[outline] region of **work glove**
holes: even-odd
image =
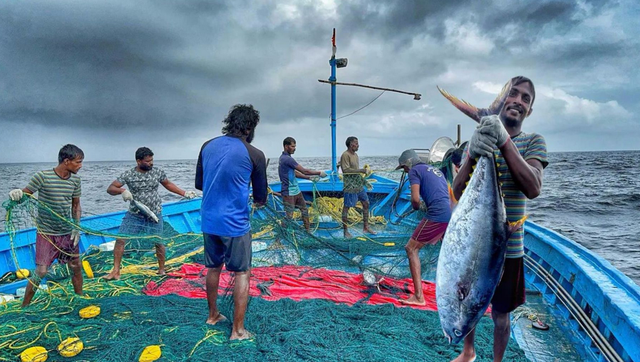
[[[183,195],[186,199],[190,199],[189,200],[194,198],[198,196],[197,195],[195,191],[185,191],[184,195]]]
[[[121,194],[124,201],[129,201],[133,200],[133,197],[130,191],[128,190],[123,190],[125,191]]]
[[[472,136],[469,142],[468,151],[470,158],[475,159],[479,158],[481,156],[491,157],[491,156],[496,145],[497,139],[493,135],[487,134],[481,131],[482,129],[480,125],[475,131]]]
[[[319,181],[320,177],[318,176],[310,176],[309,179],[311,182],[315,182],[314,183]]]
[[[320,178],[322,178],[327,177],[327,173],[323,171],[320,171],[320,176],[319,174]]]
[[[76,229],[73,229],[71,233],[71,234],[70,238],[73,243],[73,247],[75,248],[78,244],[80,240],[80,231]]]
[[[492,115],[490,116],[486,116],[481,119],[479,128],[481,133],[489,135],[496,139],[496,147],[501,148],[510,138],[510,137],[498,115]]]
[[[21,189],[14,189],[9,192],[9,196],[12,201],[20,201],[22,198],[24,193],[23,192]]]
[[[427,207],[424,201],[423,202],[421,199],[420,204],[419,210],[425,212],[427,212]]]

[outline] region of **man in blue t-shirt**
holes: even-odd
[[[426,305],[422,289],[421,268],[419,250],[426,244],[433,245],[442,239],[451,217],[451,211],[448,185],[444,176],[440,170],[424,163],[414,150],[410,149],[403,152],[399,159],[399,165],[396,169],[402,169],[408,173],[411,192],[411,204],[414,210],[426,209],[426,214],[417,227],[405,248],[408,257],[410,270],[414,286],[414,295],[405,300],[401,300],[402,304],[413,305]],[[420,202],[421,197],[424,204]]]
[[[294,208],[298,208],[302,214],[303,222],[306,231],[310,232],[310,225],[308,213],[305,200],[298,185],[297,178],[309,179],[315,182],[320,178],[328,176],[324,171],[319,171],[307,169],[296,162],[291,155],[295,153],[296,147],[296,140],[291,137],[286,137],[283,141],[284,150],[279,159],[279,166],[278,171],[281,184],[281,193],[283,200],[285,210],[286,218],[291,220]]]
[[[251,260],[252,255],[249,198],[250,183],[253,188],[253,205],[259,207],[265,204],[267,197],[266,159],[262,151],[250,145],[253,139],[255,129],[260,119],[259,112],[250,105],[237,105],[233,106],[223,122],[222,136],[211,139],[202,146],[197,163],[195,187],[203,192],[201,215],[204,246],[205,265],[208,269],[206,280],[206,288],[209,311],[207,323],[213,325],[226,319],[217,308],[218,285],[223,264],[229,272],[235,272],[234,297],[234,313],[231,340],[251,339],[254,335],[244,328],[244,318],[248,302]]]

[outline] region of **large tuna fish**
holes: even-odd
[[[502,274],[509,236],[521,223],[509,226],[495,163],[494,155],[490,157],[480,157],[473,172],[470,180],[453,212],[443,240],[438,262],[436,276],[436,299],[442,328],[450,343],[458,343],[473,329],[488,307]],[[456,107],[478,122],[482,116],[499,113],[503,106],[511,84],[507,83],[498,97],[489,108],[479,109],[466,102],[459,100],[448,93],[438,88]]]

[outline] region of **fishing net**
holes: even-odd
[[[146,346],[159,345],[162,352],[161,361],[209,361],[213,359],[236,361],[338,360],[351,361],[374,360],[399,361],[410,360],[447,361],[457,356],[462,346],[448,346],[443,336],[435,307],[434,284],[423,282],[427,306],[403,307],[397,300],[411,296],[413,289],[404,246],[424,213],[398,208],[401,192],[407,188],[407,178],[400,176],[400,191],[394,194],[370,193],[370,225],[378,234],[363,234],[361,203],[348,212],[348,225],[353,238],[344,239],[342,220],[342,192],[320,191],[317,183],[307,197],[311,229],[307,233],[296,210],[291,219],[286,218],[281,197],[270,193],[266,207],[252,210],[253,265],[246,328],[257,334],[254,339],[238,342],[229,341],[231,326],[228,322],[210,326],[204,323],[207,317],[203,241],[200,233],[178,233],[170,222],[165,222],[162,235],[119,235],[116,230],[123,214],[107,215],[75,225],[87,237],[100,237],[109,241],[118,238],[126,241],[120,280],[107,281],[103,278],[113,267],[113,253],[94,244],[79,257],[90,265],[94,278],[84,278],[84,296],[74,295],[69,266],[54,263],[29,307],[21,308],[18,300],[0,305],[0,361],[15,361],[23,350],[42,345],[55,360],[60,360],[55,347],[67,337],[79,337],[85,349],[74,357],[63,358],[70,361],[136,361]],[[19,262],[34,258],[19,246],[35,242],[16,231],[33,225],[35,215],[51,211],[34,198],[26,196],[22,203],[4,202],[7,213],[5,224],[11,240],[12,260],[6,261],[14,270],[30,267]],[[478,361],[491,360],[493,325],[489,318],[483,318],[476,333]],[[218,303],[222,314],[233,316],[233,273],[222,272]],[[425,246],[420,253],[423,280],[433,280],[439,248],[438,244]],[[157,275],[156,243],[165,244],[167,275]],[[511,341],[505,358],[510,361],[525,361],[524,353]],[[90,319],[81,318],[78,311],[91,305],[100,307],[100,314]],[[7,273],[0,284],[15,281],[16,273]]]

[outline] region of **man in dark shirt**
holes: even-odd
[[[451,217],[451,212],[448,185],[444,176],[440,170],[424,163],[414,150],[410,149],[403,152],[399,159],[399,166],[395,169],[403,169],[409,176],[411,195],[411,203],[414,210],[420,209],[422,204],[420,198],[425,203],[422,208],[426,208],[426,214],[415,230],[405,248],[414,285],[414,295],[405,300],[401,300],[402,304],[413,305],[426,305],[422,289],[421,268],[419,250],[426,244],[433,245],[442,239]]]
[[[318,171],[305,168],[296,162],[292,156],[295,152],[296,148],[296,140],[292,137],[286,137],[283,141],[283,146],[284,150],[279,159],[279,166],[278,171],[281,184],[281,193],[287,219],[291,219],[293,214],[294,208],[298,208],[302,214],[303,224],[307,232],[311,231],[308,212],[306,206],[306,202],[298,185],[297,178],[309,179],[317,181],[317,179],[326,177],[328,175],[323,171]]]
[[[251,339],[254,335],[244,328],[244,318],[248,302],[251,260],[251,234],[249,202],[249,183],[253,188],[253,206],[263,206],[267,198],[266,160],[263,152],[250,145],[259,119],[259,112],[250,105],[237,105],[232,107],[228,115],[224,120],[223,135],[207,141],[202,147],[198,158],[196,174],[195,187],[203,192],[201,214],[204,243],[205,265],[208,269],[206,280],[206,287],[209,312],[207,323],[213,325],[227,319],[219,311],[217,307],[218,286],[222,266],[226,265],[227,270],[235,273],[234,297],[234,313],[231,340]]]

